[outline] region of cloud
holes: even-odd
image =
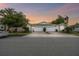
[[[76,4],[75,3],[74,4],[73,3],[70,3],[68,4],[67,3],[62,5],[63,5],[54,9],[48,10],[48,11],[46,11],[46,13],[43,13],[39,11],[34,11],[34,10],[31,10],[25,14],[27,14],[27,16],[30,19],[30,23],[38,23],[43,21],[46,21],[46,22],[51,22],[52,20],[55,20],[57,18],[57,15],[62,15],[62,16],[66,16],[67,15],[69,16],[70,20],[69,20],[69,24],[73,24],[74,23],[75,24],[76,22],[78,22],[79,18],[78,16],[79,16],[79,4],[76,3]],[[52,7],[51,7],[52,8]],[[78,18],[77,17],[78,17]],[[78,19],[78,20],[77,19]]]
[[[69,25],[72,25],[77,23],[78,22],[79,24],[79,4],[75,3],[77,4],[74,3],[74,4],[69,3],[71,4],[65,4],[59,8],[55,9],[56,10],[52,10],[48,13],[51,13],[49,14],[53,16],[52,17],[57,17],[57,15],[61,15],[64,16],[68,15],[69,17]],[[53,18],[55,19],[57,18]]]
[[[25,17],[29,18],[30,21],[29,22],[33,24],[34,23],[39,23],[44,21],[49,22],[53,21],[52,20],[52,17],[51,17],[47,15],[43,15],[43,13],[41,16],[40,12],[31,11],[26,13],[27,16]]]
[[[45,15],[39,11],[40,12],[37,12],[33,10],[31,10],[31,11],[27,13],[27,17],[29,18],[31,23],[38,23],[44,21],[49,22],[56,19],[57,17],[57,15],[64,15],[62,16],[66,15],[70,15],[70,17],[75,14],[72,13],[78,12],[79,8],[79,4],[64,4],[64,5],[58,8],[47,11]],[[72,14],[72,15],[71,16],[71,14]]]
[[[55,9],[56,10],[51,10],[50,12],[51,14],[60,15],[58,14],[63,15],[71,15],[71,17],[73,13],[74,14],[75,12],[75,14],[79,12],[79,4],[75,3],[77,4],[73,3],[75,4],[69,3],[71,4],[65,4],[59,8]]]
[[[8,7],[7,6],[7,4],[1,3],[0,4],[0,9]]]
[[[37,23],[45,21],[47,22],[51,22],[52,17],[48,16],[42,16],[34,15],[30,15],[26,17],[30,18],[29,19],[31,24],[32,23]]]

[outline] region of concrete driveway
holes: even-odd
[[[79,36],[74,35],[72,34],[68,34],[56,32],[44,33],[46,32],[34,32],[30,34],[23,37],[79,37]]]

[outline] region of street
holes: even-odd
[[[5,38],[0,38],[0,56],[79,56],[79,37],[47,37],[49,38],[45,37],[9,37]]]

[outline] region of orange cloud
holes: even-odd
[[[77,23],[79,23],[79,17],[75,17],[77,18],[70,19],[68,25],[73,25]]]
[[[28,17],[30,21],[28,22],[32,24],[43,22],[43,21],[47,22],[51,22],[53,18],[53,17],[42,15],[39,14],[39,11],[38,13],[36,12],[29,12],[31,13],[26,13],[27,15],[27,19]]]
[[[2,8],[6,8],[7,6],[7,4],[1,3],[0,4],[0,10]]]
[[[55,20],[57,18],[57,15],[62,15],[62,16],[68,15],[70,17],[70,20],[69,20],[69,25],[72,25],[79,21],[79,20],[76,20],[77,18],[71,19],[72,18],[72,15],[76,15],[74,14],[75,12],[78,12],[79,11],[79,4],[65,4],[59,8],[60,8],[52,9],[46,13],[46,15],[44,15],[43,14],[41,15],[40,12],[36,12],[36,11],[31,11],[25,14],[27,14],[27,16],[30,19],[30,22],[32,24],[38,23],[43,21],[46,21],[46,22],[51,22],[52,20]],[[74,12],[74,13],[73,13]],[[73,13],[73,14],[72,13]],[[74,16],[75,17],[75,16]],[[78,19],[79,19],[79,18]]]

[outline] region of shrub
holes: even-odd
[[[24,27],[22,28],[26,31],[24,32],[30,32],[29,29],[29,27]]]
[[[63,31],[67,33],[71,33],[73,30],[74,29],[70,27],[66,27]]]

